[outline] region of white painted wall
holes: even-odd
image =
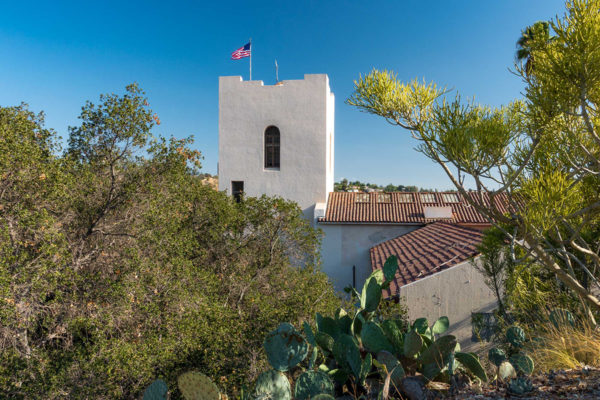
[[[402,302],[407,306],[409,317],[411,321],[421,317],[426,317],[431,324],[441,316],[448,316],[451,325],[448,334],[456,335],[463,349],[468,349],[474,345],[472,341],[471,312],[488,312],[497,307],[497,300],[493,293],[485,284],[483,275],[474,266],[470,260],[402,287],[399,294]]]
[[[243,181],[245,194],[249,196],[276,195],[295,201],[299,204],[307,219],[313,220],[315,203],[326,203],[329,192],[333,191],[334,171],[334,94],[330,91],[328,77],[324,74],[306,74],[303,80],[282,81],[279,85],[265,86],[262,81],[243,81],[240,76],[220,77],[219,82],[219,189],[231,193],[231,181]],[[264,169],[264,130],[272,124],[280,129],[280,170]]]
[[[330,224],[322,223],[318,226],[323,230],[324,236],[321,249],[322,269],[330,278],[336,290],[341,291],[345,287],[352,284],[352,267],[356,265],[356,286],[360,291],[366,279],[371,273],[370,248],[383,242],[407,233],[417,229],[418,225],[348,224]]]

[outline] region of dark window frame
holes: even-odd
[[[280,170],[280,149],[281,145],[280,140],[280,130],[275,126],[271,125],[266,128],[264,134],[264,169],[271,169]]]
[[[241,202],[243,198],[244,188],[244,181],[231,181],[231,187],[232,195],[236,202]]]

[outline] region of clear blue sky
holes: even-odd
[[[0,13],[0,106],[7,106],[27,102],[34,111],[45,110],[47,125],[66,138],[68,125],[77,125],[77,117],[85,100],[95,101],[100,93],[121,92],[127,84],[136,81],[143,87],[163,124],[154,129],[157,135],[182,137],[194,134],[196,148],[204,154],[204,171],[215,174],[218,157],[218,75],[241,75],[248,80],[248,60],[230,61],[230,53],[247,42],[250,36],[253,40],[253,77],[272,85],[275,80],[273,60],[278,59],[280,80],[301,79],[304,73],[327,73],[336,96],[335,177],[384,184],[391,183],[443,189],[451,186],[441,169],[414,150],[415,143],[407,133],[376,117],[361,113],[343,103],[352,91],[354,79],[375,67],[395,70],[401,79],[424,78],[455,89],[483,103],[500,106],[521,95],[522,83],[507,70],[512,66],[516,42],[522,28],[538,20],[548,19],[564,12],[564,2],[556,0],[421,1],[413,0],[359,1],[344,0],[284,1],[120,1],[10,1],[3,1]]]

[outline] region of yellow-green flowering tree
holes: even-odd
[[[554,36],[550,37],[545,29],[528,29],[527,40],[519,44],[528,54],[518,58],[514,70],[526,84],[524,98],[499,108],[478,105],[471,101],[463,101],[459,95],[451,99],[448,92],[434,83],[401,82],[393,72],[375,70],[355,81],[355,91],[346,102],[365,112],[381,116],[391,123],[407,130],[419,143],[418,150],[441,166],[463,197],[500,229],[510,241],[512,248],[521,247],[525,253],[553,273],[580,299],[592,319],[591,310],[600,311],[600,300],[592,293],[599,288],[600,260],[600,0],[574,0],[566,3],[566,14],[549,22]],[[475,187],[477,196],[467,195],[469,181]]]

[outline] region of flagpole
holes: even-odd
[[[250,51],[249,64],[249,68],[250,82],[252,79],[252,50],[251,37],[249,40],[250,46]]]

